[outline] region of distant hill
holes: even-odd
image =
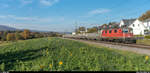
[[[7,31],[5,30],[14,31],[18,29],[12,27],[1,25],[0,26],[0,31]]]
[[[19,29],[7,26],[3,25],[0,25],[0,31],[17,31],[15,30],[23,31],[25,29]],[[46,31],[38,30],[34,30],[28,29],[32,32],[55,32],[53,31]],[[68,34],[72,32],[58,32],[60,33],[64,33]]]
[[[25,29],[19,29],[7,26],[3,25],[0,25],[0,31],[14,31],[18,30],[23,31]],[[42,31],[34,30],[30,30],[29,28],[30,31],[35,32],[42,32]],[[45,31],[43,31],[43,32],[44,32]]]

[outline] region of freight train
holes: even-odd
[[[89,40],[93,40],[104,41],[111,42],[126,43],[136,43],[136,38],[134,37],[132,29],[128,28],[112,28],[110,29],[105,29],[101,30],[97,33],[88,33],[84,34],[70,35],[65,35],[62,37],[67,38],[80,39]]]

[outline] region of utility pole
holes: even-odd
[[[75,21],[75,31],[77,34],[78,25],[77,21]]]

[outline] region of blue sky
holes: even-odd
[[[148,10],[150,10],[150,0],[0,0],[0,25],[5,25],[17,28],[24,29],[42,30],[47,31],[55,31],[62,32],[73,31],[77,25],[77,27],[81,26],[90,27],[103,24],[106,23],[108,23],[112,21],[116,21],[118,22],[122,19],[136,18],[140,16],[145,12]]]

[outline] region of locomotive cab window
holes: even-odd
[[[103,31],[103,34],[105,34],[105,31]]]
[[[111,31],[113,30],[109,30],[109,33],[113,32]]]
[[[115,33],[117,33],[117,30],[114,30]]]
[[[122,33],[123,32],[124,33],[128,33],[128,29],[123,29]]]
[[[107,31],[104,32],[107,33]]]

